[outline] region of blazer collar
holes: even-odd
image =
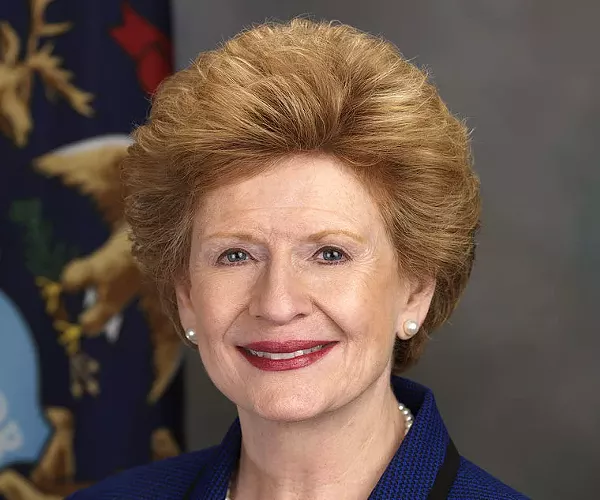
[[[442,464],[449,439],[449,435],[440,415],[432,392],[425,387],[408,379],[392,376],[392,386],[396,397],[411,410],[415,418],[411,429],[399,447],[371,494],[369,500],[399,499],[414,500],[426,499],[435,479],[438,470]],[[236,417],[221,443],[214,450],[211,456],[205,464],[191,496],[194,500],[224,500],[226,493],[229,479],[237,464],[241,447],[241,430],[239,421]]]

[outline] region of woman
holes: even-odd
[[[129,194],[126,208],[137,258],[145,271],[156,281],[167,309],[189,344],[197,348],[211,381],[237,406],[239,415],[220,446],[128,471],[78,494],[73,498],[256,499],[522,499],[521,495],[457,454],[428,389],[397,376],[418,360],[431,332],[447,320],[465,287],[472,266],[480,206],[478,181],[471,167],[467,130],[448,110],[422,72],[401,57],[393,45],[347,26],[297,19],[285,24],[265,24],[243,32],[214,51],[204,53],[188,68],[167,79],[156,94],[148,123],[138,128],[122,171]]]

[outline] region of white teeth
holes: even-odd
[[[249,349],[245,349],[252,354],[259,357],[264,357],[269,359],[278,360],[282,360],[291,359],[297,357],[314,352],[318,351],[324,347],[324,345],[319,345],[312,348],[304,350],[300,350],[290,353],[272,353],[256,351]]]

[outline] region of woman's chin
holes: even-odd
[[[299,422],[312,419],[323,413],[324,409],[320,403],[315,400],[311,401],[288,398],[279,398],[278,400],[260,401],[255,402],[252,406],[252,412],[256,415],[266,420],[281,422]]]

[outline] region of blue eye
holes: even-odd
[[[218,262],[221,263],[222,259],[226,257],[226,262],[222,265],[235,265],[242,262],[248,260],[248,254],[240,249],[232,249],[226,251],[219,256]]]
[[[323,260],[329,264],[334,264],[332,265],[339,264],[345,262],[348,258],[346,254],[341,249],[334,247],[324,247],[318,251],[318,254],[322,254],[324,258]]]

